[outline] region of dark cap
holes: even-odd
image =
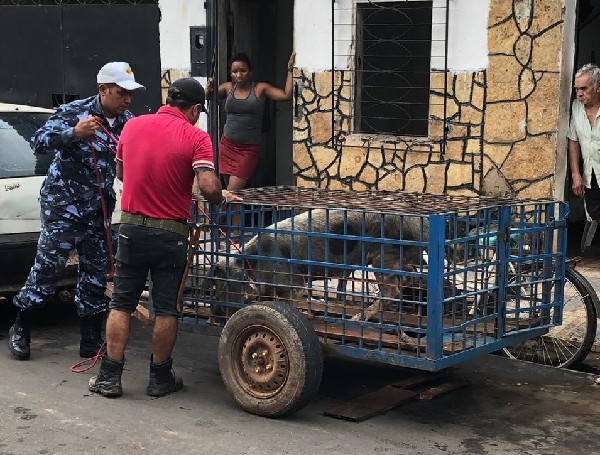
[[[205,91],[201,84],[195,78],[182,78],[173,82],[171,86],[169,87],[167,97],[174,101],[186,101],[193,104],[199,104],[204,105],[205,99]]]

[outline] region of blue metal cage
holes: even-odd
[[[198,200],[193,213],[198,239],[183,301],[183,325],[198,331],[200,326],[222,326],[234,311],[255,301],[284,301],[297,308],[310,320],[322,343],[347,356],[433,371],[546,333],[550,327],[561,324],[566,251],[566,204],[554,201],[519,201],[493,198],[385,192],[352,192],[290,187],[273,187],[240,191],[245,202],[219,209]]]

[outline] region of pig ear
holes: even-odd
[[[221,264],[217,263],[212,265],[207,275],[211,277],[212,278],[218,277],[219,278],[224,278],[226,273],[226,267]]]
[[[205,278],[209,278],[207,279],[214,278],[215,276],[217,267],[219,266],[217,265],[212,265],[205,274]]]
[[[213,265],[206,273],[202,281],[200,288],[201,294],[206,295],[215,285],[215,281],[214,279],[216,275],[216,270],[217,266]]]
[[[204,277],[204,281],[208,282],[212,282],[214,285],[215,278],[225,278],[226,268],[219,264],[213,264],[208,270],[205,275]]]

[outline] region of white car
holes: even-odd
[[[36,130],[43,125],[54,111],[42,108],[0,103],[0,295],[13,292],[23,284],[33,263],[40,230],[40,218],[39,191],[53,157],[52,155],[34,155],[29,140]]]
[[[39,192],[53,158],[53,154],[35,155],[30,145],[30,139],[37,129],[53,114],[54,110],[29,106],[0,103],[0,297],[11,295],[18,291],[25,281],[34,260],[41,226],[40,217]],[[67,287],[75,283],[73,271],[65,273],[66,280],[61,283]],[[120,190],[116,185],[115,189],[119,200]]]

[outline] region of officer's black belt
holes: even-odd
[[[160,219],[152,218],[141,215],[128,213],[129,212],[121,212],[121,223],[150,227],[176,233],[185,237],[187,237],[189,232],[187,221],[183,220],[178,220]]]

